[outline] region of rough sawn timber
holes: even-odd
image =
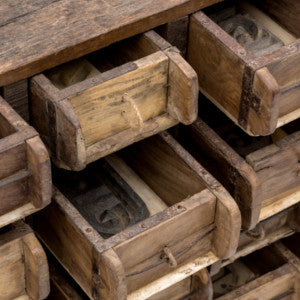
[[[77,0],[73,1],[65,0],[33,0],[29,1],[12,0],[8,2],[4,1],[0,2],[0,39],[5,42],[0,42],[0,87],[26,78],[50,68],[79,57],[104,47],[112,43],[145,31],[218,2],[218,0],[175,0],[171,1],[157,0],[122,0],[98,1]]]

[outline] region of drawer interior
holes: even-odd
[[[0,139],[1,139],[10,135],[16,132],[15,128],[11,125],[5,117],[0,113]]]
[[[268,13],[267,9],[263,10],[257,7],[255,1],[242,1],[238,2],[230,1],[225,1],[224,3],[211,7],[206,10],[207,15],[242,46],[254,57],[258,57],[275,50],[279,49],[283,46],[293,43],[300,36],[296,36],[283,26],[279,21],[272,18]]]
[[[158,136],[154,136],[131,146],[117,153],[122,159],[123,164],[122,168],[130,168],[132,173],[129,175],[139,178],[138,184],[142,181],[142,187],[152,191],[150,203],[145,204],[143,197],[137,194],[137,182],[133,183],[125,175],[119,176],[121,171],[112,166],[105,159],[90,164],[85,170],[78,172],[69,171],[53,167],[53,180],[54,184],[104,238],[108,238],[120,232],[126,228],[139,222],[169,206],[175,205],[185,199],[206,189],[205,185],[197,174],[189,168],[177,154]]]
[[[286,238],[281,241],[284,245],[300,259],[300,233],[298,232],[294,233],[296,234],[291,235],[291,236]]]
[[[262,249],[256,251],[244,257],[242,257],[230,264],[222,268],[217,274],[212,277],[213,286],[214,290],[214,298],[220,297],[262,276],[279,268],[288,262],[286,258],[285,258],[278,252],[276,248],[271,245]]]
[[[90,164],[85,170],[78,172],[68,171],[53,167],[53,182],[70,202],[72,203],[93,228],[97,230],[100,235],[104,238],[108,238],[122,231],[127,227],[145,219],[149,216],[149,212],[145,204],[142,200],[133,190],[115,171],[104,159]]]
[[[188,197],[203,191],[206,187],[203,181],[184,161],[172,148],[172,147],[165,142],[160,135],[156,135],[124,149],[120,151],[120,155],[124,160],[168,206],[174,205]]]
[[[157,50],[147,39],[140,35],[139,35],[111,45],[105,48],[88,55],[82,58],[66,63],[44,73],[56,87],[61,90],[92,77],[111,70],[127,63],[143,58],[156,52]]]

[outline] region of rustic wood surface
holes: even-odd
[[[22,218],[44,207],[50,203],[52,187],[50,161],[48,153],[37,132],[31,127],[0,97],[0,228]]]
[[[195,69],[198,75],[200,91],[206,96],[221,110],[250,135],[270,135],[277,128],[300,117],[299,87],[300,69],[300,43],[299,36],[291,33],[277,21],[273,20],[267,13],[246,2],[241,1],[231,8],[230,14],[225,10],[206,15],[202,10],[196,13],[190,18],[187,60]],[[230,29],[234,23],[234,17],[240,22],[242,17],[245,13],[251,17],[255,23],[260,24],[256,29],[264,27],[264,31],[273,34],[276,38],[270,36],[266,43],[266,34],[260,34],[257,42],[250,29],[248,33],[246,27],[238,26],[236,34]],[[286,16],[286,9],[278,10],[277,19]],[[257,57],[249,43],[259,49]],[[238,31],[245,32],[239,35]],[[244,42],[245,39],[252,42]],[[260,51],[264,48],[264,54]],[[244,18],[243,24],[247,23]],[[267,5],[264,10],[268,10]]]
[[[129,298],[134,299],[140,295],[147,298],[182,280],[221,258],[228,257],[234,253],[237,245],[240,231],[240,215],[236,204],[223,187],[176,142],[168,133],[164,133],[150,139],[150,143],[140,143],[134,151],[132,147],[121,152],[121,156],[131,169],[120,165],[121,160],[109,157],[107,161],[111,164],[120,175],[129,184],[140,185],[133,188],[139,195],[149,197],[149,189],[163,200],[167,199],[166,204],[171,207],[164,208],[159,200],[153,211],[154,215],[133,226],[127,228],[121,232],[107,239],[103,239],[80,213],[73,206],[68,198],[57,191],[53,199],[53,203],[40,214],[35,217],[35,228],[42,239],[77,282],[91,298],[104,297],[120,297],[130,293]],[[157,158],[158,162],[153,165],[151,169],[152,175],[142,170],[150,165],[153,161],[152,156]],[[147,194],[140,192],[147,185]],[[158,182],[164,182],[165,188],[159,186]],[[141,163],[133,164],[133,157]],[[178,174],[177,181],[173,180],[174,174]],[[138,180],[137,175],[145,174]],[[188,178],[192,178],[192,182],[188,184]],[[176,197],[179,188],[183,189]],[[144,144],[144,151],[140,150]]]
[[[45,299],[49,293],[49,274],[47,260],[44,250],[40,244],[29,226],[20,221],[19,221],[6,229],[6,232],[1,233],[0,246],[0,299],[19,299],[18,297],[24,297],[24,299]]]
[[[82,59],[68,63],[34,77],[31,81],[31,103],[30,107],[32,123],[39,131],[51,154],[55,164],[60,167],[73,170],[81,170],[89,163],[118,150],[132,143],[166,129],[179,122],[190,124],[196,119],[198,104],[198,82],[196,73],[174,48],[154,31],[150,31],[143,34],[108,47]],[[71,80],[67,79],[72,72]]]
[[[114,42],[150,29],[179,17],[186,15],[211,4],[218,2],[218,0],[176,0],[172,1],[152,0],[143,1],[137,0],[90,1],[80,0],[73,1],[65,0],[35,0],[29,1],[12,0],[0,3],[0,37],[3,42],[0,46],[0,87],[20,80],[65,62],[79,57],[104,47]]]

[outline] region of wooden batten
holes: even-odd
[[[50,161],[48,153],[45,148],[36,131],[31,127],[0,97],[0,161],[1,165],[0,172],[0,228],[39,210],[47,205],[50,201],[52,188],[51,177]]]
[[[82,170],[87,164],[138,141],[175,125],[179,122],[190,124],[195,120],[197,113],[198,82],[196,73],[180,55],[177,49],[173,47],[155,32],[151,31],[144,34],[111,46],[86,57],[59,67],[34,77],[30,83],[32,121],[34,126],[39,129],[42,137],[51,153],[54,163],[60,167],[73,170]]]

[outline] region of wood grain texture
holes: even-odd
[[[281,118],[285,117],[285,123],[293,121],[299,117],[299,37],[294,37],[269,17],[266,13],[247,3],[238,4],[232,7],[232,15],[241,16],[238,7],[242,6],[242,13],[246,13],[258,23],[263,25],[271,32],[286,42],[279,48],[262,53],[256,57],[244,47],[222,27],[217,18],[222,19],[222,11],[218,11],[209,16],[200,11],[194,14],[190,19],[187,58],[188,62],[194,67],[198,75],[200,91],[207,97],[221,110],[251,136],[268,135],[274,132],[277,127],[283,125]],[[286,10],[276,12],[285,16]]]
[[[262,299],[273,299],[278,297],[281,299],[299,299],[299,293],[298,284],[299,276],[299,258],[279,242],[272,245],[271,247],[262,249],[258,253],[250,254],[250,256],[244,258],[243,261],[248,261],[248,265],[251,269],[256,270],[254,277],[247,282],[238,286],[231,291],[215,299]],[[258,261],[256,267],[249,265],[250,262],[254,263],[256,259],[261,259],[265,261],[264,268],[261,267]],[[235,282],[228,282],[234,286]],[[267,271],[269,267],[269,272],[264,271],[265,267]],[[268,254],[269,250],[269,256],[265,257],[264,255]]]
[[[33,75],[37,73],[76,58],[125,38],[147,30],[217,2],[217,0],[177,0],[170,2],[155,0],[141,2],[137,0],[92,1],[78,0],[70,2],[65,0],[55,1],[51,0],[47,1],[41,0],[25,5],[18,0],[14,0],[9,6],[5,3],[1,4],[0,9],[1,15],[0,32],[1,39],[7,42],[1,45],[1,51],[0,86],[9,84]],[[22,49],[21,53],[15,49]]]
[[[29,226],[20,221],[8,228],[6,232],[1,234],[0,251],[0,264],[1,268],[0,281],[0,299],[14,299],[20,297],[28,297],[28,299],[44,299],[48,296],[49,290],[49,274],[47,260],[44,251]]]
[[[191,67],[170,44],[153,31],[141,35],[121,42],[87,57],[61,66],[32,78],[30,86],[31,94],[31,110],[33,125],[39,129],[42,138],[51,152],[55,164],[63,168],[75,170],[82,170],[87,164],[137,141],[166,129],[174,125],[178,122],[189,124],[195,120],[197,113],[197,105],[198,89],[197,76]],[[72,72],[71,85],[65,84],[67,79]]]
[[[50,206],[35,217],[35,227],[40,237],[78,283],[91,298],[98,299],[101,295],[105,298],[118,298],[123,299],[127,293],[129,298],[140,294],[152,296],[154,291],[158,292],[164,289],[160,286],[167,280],[168,275],[172,274],[171,286],[207,266],[218,259],[216,255],[224,258],[236,251],[240,230],[240,215],[237,205],[221,185],[178,144],[168,133],[164,133],[151,138],[152,143],[141,142],[137,146],[138,150],[146,146],[143,151],[133,151],[133,146],[119,153],[124,161],[129,164],[131,171],[126,168],[121,168],[120,174],[127,184],[136,184],[136,180],[132,181],[133,173],[142,174],[142,167],[147,169],[153,155],[159,162],[152,167],[151,172],[140,178],[150,188],[155,192],[158,197],[169,200],[167,203],[169,207],[132,226],[126,228],[121,232],[104,240],[100,235],[74,207],[67,198],[57,191]],[[113,167],[117,165],[116,172],[120,167],[119,161],[109,157],[108,161]],[[152,178],[164,183],[165,192],[157,183],[149,182]],[[182,188],[181,192],[178,197],[174,191],[178,184]],[[134,165],[133,158],[126,154],[127,150],[140,164]],[[184,174],[176,177],[178,181],[174,181],[174,174]],[[170,175],[167,166],[172,166]],[[149,154],[137,156],[140,152]],[[126,176],[130,177],[127,182]],[[188,179],[194,181],[189,183]]]
[[[258,221],[261,207],[262,196],[261,191],[261,184],[255,172],[238,153],[233,150],[225,141],[204,122],[199,117],[195,123],[187,127],[180,127],[179,135],[180,141],[193,156],[206,168],[215,176],[234,197],[240,209],[242,217],[242,227],[245,229],[250,229],[254,227]]]
[[[284,27],[292,33],[299,38],[300,36],[300,22],[299,17],[300,9],[300,5],[298,1],[288,0],[265,0],[263,1],[255,1],[255,4],[259,6],[270,15]]]
[[[36,131],[31,127],[0,97],[0,166],[0,227],[4,226],[28,215],[44,207],[50,203],[52,185],[51,180],[51,172],[49,155],[45,148]]]
[[[225,140],[199,118],[195,123],[187,127],[180,127],[178,133],[174,135],[179,137],[180,141],[192,155],[212,173],[228,190],[235,199],[241,210],[243,227],[246,229],[252,229],[259,221],[267,218],[295,204],[300,201],[299,194],[299,132],[297,123],[293,123],[295,131],[293,130],[288,134],[275,142],[260,146],[256,149],[250,150],[244,158],[239,155],[237,148],[229,146],[226,142],[230,142],[234,135],[228,136],[223,132]],[[238,143],[248,143],[241,136]],[[226,129],[226,123],[222,125]],[[221,129],[216,127],[216,131]]]

